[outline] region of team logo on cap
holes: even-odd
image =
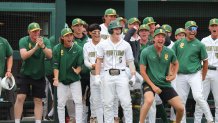
[[[148,20],[150,23],[152,21],[150,17]]]
[[[195,25],[193,21],[191,21],[191,25]]]
[[[165,54],[164,59],[165,57],[166,62],[167,61],[169,56],[167,55],[169,54]]]
[[[62,49],[61,51],[61,56],[65,55],[64,54],[64,51]]]
[[[216,19],[213,19],[213,23],[216,23],[215,20]]]
[[[184,43],[180,43],[180,48],[184,48]]]
[[[37,27],[37,24],[34,24],[34,27]]]

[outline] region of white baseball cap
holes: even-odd
[[[12,90],[15,85],[15,80],[13,75],[10,77],[4,77],[1,81],[0,83],[2,88],[6,89],[7,90]]]

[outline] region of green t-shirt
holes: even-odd
[[[0,77],[4,77],[5,74],[6,58],[11,56],[13,54],[13,50],[8,42],[5,38],[1,37],[0,38]]]
[[[45,55],[43,51],[44,50],[40,48],[36,50],[32,56],[27,59],[22,61],[21,71],[20,69],[21,76],[22,75],[29,76],[31,78],[36,80],[39,79],[43,78],[45,75],[45,70],[44,65]],[[29,36],[25,36],[19,40],[19,49],[23,49],[24,48],[28,51],[34,48],[35,44],[36,43],[32,42]],[[47,38],[43,37],[43,41],[46,47],[47,48],[51,49],[50,41]]]
[[[206,50],[204,43],[203,45],[198,39],[195,39],[191,41],[187,41],[186,38],[183,38],[183,39],[176,41],[172,48],[174,50],[179,62],[179,69],[178,73],[188,74],[195,73],[200,70],[201,70],[202,66],[201,64],[202,60],[204,60],[208,58]]]
[[[79,46],[83,48],[85,43],[89,42],[88,41],[88,36],[87,35],[83,35],[83,37],[81,38],[76,38],[75,36],[74,43],[79,45]],[[86,64],[84,64],[80,67],[82,68],[81,73],[84,74],[90,74],[90,69],[89,68],[84,65]]]
[[[64,45],[60,43],[56,45],[53,50],[53,68],[59,70],[59,81],[66,85],[77,81],[80,80],[80,76],[78,75],[73,71],[72,67],[76,68],[82,65],[83,65],[83,56],[82,49],[79,45],[75,44],[70,48],[66,48],[63,46]]]
[[[140,64],[146,66],[146,72],[151,81],[157,86],[160,87],[172,87],[170,82],[166,81],[166,76],[168,75],[170,66],[170,63],[173,63],[177,61],[177,59],[175,53],[170,49],[164,46],[162,51],[161,52],[160,56],[158,55],[156,50],[154,46],[155,45],[151,45],[143,50],[140,57]]]

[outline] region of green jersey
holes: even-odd
[[[170,63],[173,63],[177,61],[177,59],[175,53],[170,49],[164,46],[160,54],[160,56],[158,55],[156,50],[153,44],[142,51],[140,58],[140,64],[146,66],[146,72],[151,81],[157,86],[160,87],[172,87],[170,82],[166,81],[166,76],[168,75],[170,66]]]
[[[2,37],[0,37],[0,77],[4,77],[5,71],[6,67],[5,69],[6,63],[6,57],[10,57],[13,53],[13,51],[10,45],[6,39]]]
[[[204,60],[208,58],[206,50],[204,43],[203,45],[198,39],[195,39],[191,41],[187,41],[186,38],[183,38],[183,39],[176,41],[172,48],[174,50],[179,62],[179,69],[178,73],[188,74],[195,73],[200,70],[201,70],[202,66],[201,64],[202,60]]]
[[[54,61],[53,67],[54,69],[58,69],[59,71],[59,81],[66,85],[77,81],[80,80],[80,76],[78,75],[73,71],[72,67],[76,68],[82,65],[83,65],[83,56],[82,49],[79,45],[75,44],[73,44],[71,48],[66,48],[60,43],[55,46],[53,50],[53,63]]]
[[[31,78],[36,80],[39,79],[43,78],[45,76],[45,72],[44,63],[45,55],[43,51],[44,50],[40,48],[36,50],[33,55],[25,60],[22,61],[21,71],[20,69],[21,76],[22,75],[29,76]],[[27,50],[28,51],[35,47],[36,43],[32,42],[29,36],[24,36],[26,37],[21,38],[19,42],[19,49],[23,49],[23,48]],[[46,47],[47,48],[51,49],[50,41],[47,38],[43,37],[43,41]]]
[[[83,35],[83,37],[81,38],[76,38],[75,36],[74,43],[79,45],[79,46],[83,48],[85,43],[89,42],[88,41],[88,36],[87,35]],[[82,67],[82,69],[81,73],[84,74],[89,74],[90,72],[89,68],[87,67],[83,64],[81,67]]]

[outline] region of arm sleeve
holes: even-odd
[[[60,64],[59,66],[60,62],[60,56],[59,58],[60,51],[60,47],[59,49],[57,45],[56,45],[53,50],[53,57],[52,59],[53,63],[53,69],[59,69],[59,68]]]
[[[125,56],[126,54],[126,61],[128,62],[129,61],[133,61],[134,59],[132,49],[130,45],[128,44],[127,46]]]
[[[124,40],[128,42],[130,42],[131,37],[133,36],[136,31],[133,27],[132,29],[129,29],[127,33],[125,35]]]
[[[87,46],[86,44],[83,48],[84,62],[85,66],[89,68],[90,70],[92,68],[92,64],[89,62],[88,55]]]
[[[13,54],[13,50],[11,46],[7,40],[5,40],[6,44],[5,43],[6,47],[6,57],[8,57],[12,55]]]
[[[177,58],[174,51],[172,49],[172,57],[171,62],[173,63],[177,61]],[[170,48],[170,50],[171,50],[171,49]]]
[[[203,43],[201,47],[200,54],[201,60],[206,60],[208,58],[208,54],[207,54],[205,45]]]
[[[140,56],[140,64],[145,65],[143,66],[147,66],[147,50],[145,49],[144,48]]]
[[[49,39],[45,38],[43,38],[44,43],[47,48],[50,49],[51,49],[51,44]]]
[[[104,56],[104,52],[101,41],[97,46],[97,58],[103,58]]]
[[[26,46],[27,42],[25,39],[27,38],[21,38],[19,41],[19,49],[21,49],[25,48],[26,50]]]
[[[83,52],[82,48],[80,48],[79,53],[77,64],[77,66],[82,66],[84,63],[84,59]]]

